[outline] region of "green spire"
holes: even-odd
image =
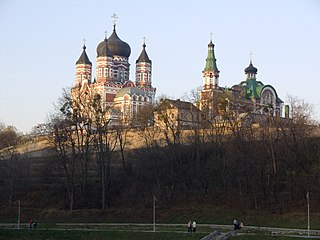
[[[206,65],[204,71],[220,72],[219,71],[217,67],[216,60],[214,52],[214,45],[211,40],[209,44],[208,45],[208,53],[206,61]]]

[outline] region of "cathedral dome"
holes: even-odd
[[[114,24],[114,29],[112,34],[108,39],[108,46],[112,54],[115,55],[126,57],[128,58],[129,57],[131,53],[131,49],[129,45],[125,42],[120,39],[116,33],[115,29],[115,25]]]
[[[250,65],[246,68],[244,69],[246,70],[244,70],[246,74],[248,73],[252,73],[256,74],[257,72],[257,68],[252,65],[252,61],[250,61]]]
[[[106,38],[105,38],[103,42],[102,40],[101,44],[100,42],[97,48],[97,57],[106,56],[111,57],[113,56],[111,51],[110,50],[108,46],[108,42]]]

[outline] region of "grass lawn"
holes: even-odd
[[[77,230],[28,230],[25,229],[21,230],[0,230],[0,240],[53,240],[118,240],[179,240],[199,240],[207,234],[202,233],[190,234],[186,233],[168,232],[143,232],[121,231],[99,231]]]
[[[281,214],[272,214],[266,211],[247,211],[237,210],[204,204],[200,206],[195,204],[191,206],[176,206],[169,208],[160,208],[156,210],[157,223],[175,223],[186,224],[190,219],[194,219],[200,224],[222,224],[231,225],[234,218],[241,219],[245,226],[264,226],[273,227],[296,228],[307,229],[307,214],[304,212],[293,212]],[[92,209],[68,211],[53,209],[33,209],[21,208],[21,222],[27,223],[30,218],[36,218],[41,225],[59,223],[100,223],[152,223],[152,208],[133,207],[131,208],[113,208],[104,210]],[[0,222],[16,222],[17,218],[18,209],[12,208],[5,208],[0,210]],[[320,224],[320,213],[311,213],[311,229],[317,229]]]
[[[134,240],[198,240],[207,235],[206,233],[196,233],[190,234],[182,232],[144,232],[128,231],[124,231],[86,230],[49,230],[41,229],[35,230],[23,229],[19,230],[15,229],[11,230],[5,230],[1,229],[0,232],[0,240],[68,240]],[[258,235],[244,235],[232,237],[232,239],[237,240],[289,240],[293,237],[276,236],[264,235],[256,234]],[[301,240],[305,238],[293,238],[296,240]]]

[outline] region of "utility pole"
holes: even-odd
[[[155,225],[156,220],[155,215],[156,201],[157,200],[154,194],[153,197],[153,232],[157,231],[156,230]]]
[[[17,228],[20,229],[20,211],[21,213],[20,208],[20,200],[18,200],[18,223]]]
[[[309,191],[307,191],[307,196],[306,194],[307,201],[307,205],[308,219],[308,238],[310,238],[310,213],[309,198]]]

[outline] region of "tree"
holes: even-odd
[[[20,199],[23,193],[23,189],[28,189],[28,184],[26,180],[27,167],[25,161],[21,161],[23,157],[14,149],[10,149],[5,153],[0,154],[1,166],[1,176],[3,183],[2,187],[6,188],[1,190],[3,194],[6,198],[9,207],[12,207],[13,201]]]
[[[290,197],[293,201],[297,196],[302,197],[305,191],[309,191],[311,186],[317,181],[317,174],[314,175],[315,171],[313,170],[319,168],[319,148],[317,147],[317,138],[318,128],[313,118],[313,110],[314,106],[299,98],[292,96],[288,96],[288,100],[291,112],[290,116],[291,118],[281,122],[281,134],[284,139],[285,153],[280,155],[283,162],[285,163],[289,170],[287,175],[288,177],[287,181],[290,183]]]
[[[127,142],[127,136],[130,130],[129,125],[124,124],[122,121],[115,127],[117,136],[117,141],[119,146],[121,157],[123,168],[125,172],[125,173],[128,177],[130,174],[130,168],[127,164],[125,158],[125,150]]]
[[[200,86],[196,88],[191,90],[190,92],[186,93],[185,92],[181,98],[182,100],[190,102],[194,104],[195,104],[200,101],[200,93],[203,88],[204,87]]]
[[[50,141],[53,143],[60,160],[60,164],[64,172],[65,178],[64,180],[69,200],[69,209],[73,211],[74,205],[75,186],[79,186],[81,201],[83,205],[86,198],[87,175],[88,176],[89,163],[91,155],[91,145],[93,140],[92,133],[92,120],[90,119],[92,99],[91,95],[87,93],[80,95],[72,96],[69,90],[65,89],[62,96],[58,101],[57,106],[57,113],[50,118],[50,124],[53,129],[53,134]],[[73,94],[81,94],[78,92],[73,92]]]
[[[18,134],[17,129],[13,126],[6,126],[3,124],[1,124],[0,131],[0,149],[3,149],[8,147],[15,146],[18,142]]]
[[[108,194],[110,189],[111,179],[111,161],[113,158],[113,154],[116,147],[117,141],[117,134],[115,130],[112,126],[113,119],[111,119],[109,112],[110,109],[103,105],[103,102],[99,94],[95,94],[93,98],[92,107],[92,121],[95,128],[94,135],[94,144],[95,152],[98,163],[98,167],[100,176],[101,188],[101,208],[106,209],[109,198]]]
[[[164,98],[156,108],[155,115],[155,123],[158,129],[162,132],[164,139],[165,147],[162,148],[168,157],[170,169],[170,186],[169,199],[172,200],[176,190],[177,182],[180,184],[183,189],[187,190],[186,183],[184,173],[182,170],[181,147],[181,126],[180,122],[178,118],[178,111],[180,110],[172,106],[172,101]]]

